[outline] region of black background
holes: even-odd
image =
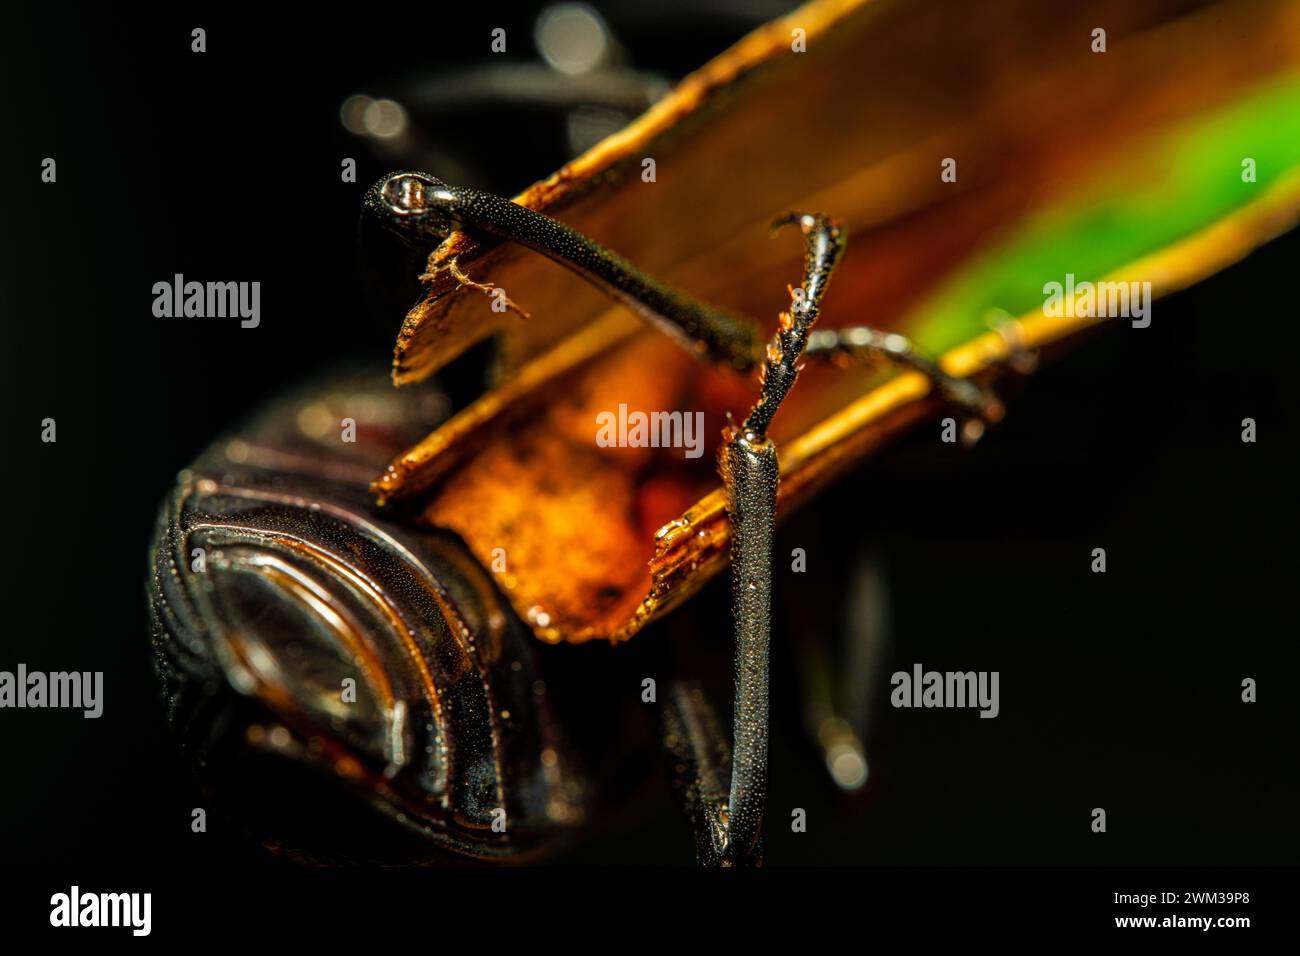
[[[1291,234],[1195,289],[1160,302],[1149,330],[1115,326],[1036,374],[1013,402],[1008,421],[966,455],[916,435],[783,528],[778,554],[806,545],[813,570],[839,567],[867,541],[889,567],[896,641],[892,665],[1001,671],[1002,716],[991,721],[956,711],[889,711],[879,714],[868,793],[852,802],[837,798],[800,726],[790,656],[779,629],[824,619],[778,595],[768,851],[769,863],[1294,863],[1299,855],[1294,577],[1296,412],[1289,365],[1298,343],[1294,302],[1280,294],[1293,277],[1300,237]],[[338,103],[356,90],[379,92],[405,72],[482,59],[491,27],[506,27],[513,57],[532,57],[530,8],[455,12],[431,5],[271,17],[206,11],[131,19],[28,10],[7,15],[9,113],[4,196],[4,614],[0,624],[0,668],[104,670],[107,708],[99,721],[57,711],[0,713],[0,862],[63,868],[128,860],[137,868],[282,866],[236,832],[190,833],[196,791],[167,734],[149,663],[144,589],[146,552],[156,506],[178,470],[217,434],[287,385],[345,357],[385,363],[411,291],[357,244],[360,192],[383,171],[338,124]],[[445,135],[478,148],[481,183],[509,195],[566,159],[556,123],[536,116],[460,115]],[[678,77],[745,32],[737,20],[634,15],[631,5],[607,13],[634,61]],[[262,327],[153,319],[151,284],[177,273],[262,281]],[[577,862],[690,863],[689,828],[655,788],[643,806],[568,858]],[[706,670],[724,694],[729,630],[725,589],[714,587],[661,627],[706,643]],[[785,824],[792,806],[809,810],[809,833],[794,835]],[[358,184],[339,183],[341,157],[358,158]],[[1107,548],[1109,573],[1089,573],[1090,550]],[[42,157],[58,159],[57,185],[39,182]],[[41,444],[39,421],[57,418],[59,443]],[[1110,832],[1091,834],[1089,812],[1106,807]],[[192,26],[207,28],[208,53],[190,53]],[[1245,416],[1260,422],[1257,445],[1238,440]],[[1259,703],[1241,703],[1240,681],[1258,679]]]

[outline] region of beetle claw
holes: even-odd
[[[457,260],[453,258],[448,265],[449,270],[458,283],[460,287],[469,287],[480,291],[492,298],[497,299],[504,302],[505,306],[525,320],[529,319],[530,315],[505,294],[504,290],[489,283],[476,282],[460,269]]]

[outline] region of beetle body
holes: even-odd
[[[278,794],[256,773],[234,770],[229,763],[294,765],[311,778],[339,783],[394,822],[427,838],[424,852],[498,860],[532,853],[583,818],[587,801],[562,732],[552,719],[531,635],[505,603],[490,575],[453,535],[402,527],[374,515],[366,486],[375,469],[415,423],[420,402],[395,401],[381,375],[350,375],[277,401],[245,429],[221,438],[181,475],[159,518],[150,591],[157,665],[170,692],[173,722],[184,730],[196,762],[247,792],[263,817],[278,799],[289,818],[311,804],[298,788]],[[346,845],[359,831],[349,817],[330,822],[324,843],[344,858],[364,858],[376,848]],[[326,852],[273,832],[268,843],[314,857]],[[351,424],[355,442],[340,438]]]
[[[392,392],[377,381],[336,380],[278,402],[247,428],[218,441],[184,473],[162,510],[153,558],[151,594],[159,670],[199,765],[254,759],[240,792],[259,807],[280,795],[263,784],[263,767],[293,767],[319,785],[278,816],[287,823],[340,789],[416,837],[410,858],[523,859],[551,848],[591,820],[590,777],[577,765],[538,659],[542,642],[622,641],[687,599],[749,539],[765,544],[773,511],[785,514],[901,431],[936,417],[946,405],[926,375],[865,366],[808,368],[773,423],[774,453],[752,468],[724,453],[724,473],[756,475],[769,493],[752,528],[712,467],[729,414],[742,415],[768,383],[754,381],[754,338],[739,333],[710,357],[676,288],[737,315],[769,318],[789,305],[794,249],[768,237],[773,217],[790,209],[823,210],[845,220],[850,247],[815,337],[863,323],[915,339],[949,376],[983,383],[1023,353],[1069,340],[1096,320],[1044,312],[1042,282],[1069,274],[1152,281],[1155,296],[1180,288],[1238,259],[1300,216],[1300,138],[1271,135],[1300,112],[1300,61],[1294,7],[1268,0],[1187,13],[1184,3],[1104,3],[1096,12],[1051,11],[1030,0],[944,9],[949,47],[935,54],[932,4],[826,1],[765,27],[707,66],[635,123],[516,198],[516,204],[559,221],[509,242],[492,225],[524,216],[509,204],[408,174],[384,179],[367,203],[394,214],[430,214],[407,238],[431,245],[426,290],[398,334],[393,382],[415,386],[481,339],[502,336],[500,377],[455,417],[421,415],[419,391]],[[622,408],[703,413],[704,455],[651,447],[602,447],[596,440],[600,416]],[[1275,181],[1221,201],[1217,176],[1258,147],[1270,149]],[[720,756],[691,785],[704,831],[726,822]],[[590,236],[619,255],[590,260],[579,275],[538,255],[574,234]],[[316,840],[349,831],[327,817],[267,841],[313,859]],[[693,697],[682,694],[671,737],[709,747]],[[663,280],[631,296],[606,270],[632,262]],[[626,307],[650,301],[679,319],[675,342]],[[1111,30],[1103,83],[1086,37],[1102,12]],[[531,311],[530,320],[492,310],[480,292],[499,290]],[[1229,90],[1250,102],[1236,126],[1217,125]],[[1095,148],[1081,149],[1058,134],[1068,123],[1091,131]],[[364,839],[320,856],[354,859],[374,851]],[[744,580],[772,564],[763,548],[737,572]],[[965,65],[961,83],[932,67],[937,56]],[[1228,131],[1208,158],[1182,147]],[[1008,62],[1023,63],[1034,82],[1004,83]],[[658,182],[636,175],[647,154],[657,159]],[[758,819],[745,819],[744,840],[759,846]],[[959,157],[959,177],[943,178],[943,157]],[[807,35],[806,53],[789,45],[793,28]],[[723,858],[705,838],[701,858]]]

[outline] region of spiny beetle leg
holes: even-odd
[[[804,283],[789,312],[781,314],[776,333],[766,349],[760,397],[740,427],[728,425],[719,455],[719,469],[726,491],[732,542],[732,578],[735,645],[732,765],[729,791],[722,826],[709,832],[714,844],[711,857],[723,866],[755,864],[761,852],[761,829],[766,790],[769,702],[769,654],[771,619],[772,547],[779,471],[776,444],[765,436],[770,422],[798,376],[802,354],[831,274],[844,249],[844,234],[838,223],[821,216],[802,214],[784,217],[778,224],[797,224],[805,237]]]

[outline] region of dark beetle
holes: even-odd
[[[157,666],[167,688],[173,724],[186,734],[196,765],[261,820],[269,844],[311,859],[437,859],[424,851],[398,846],[386,852],[352,808],[336,808],[331,786],[316,786],[301,803],[301,787],[284,788],[284,773],[335,779],[391,819],[457,857],[494,859],[528,854],[583,818],[587,802],[537,672],[532,636],[505,604],[488,575],[453,536],[407,529],[375,517],[367,486],[376,470],[438,411],[436,392],[423,403],[395,395],[383,374],[353,374],[275,404],[246,429],[218,441],[182,474],[158,521],[150,590]],[[356,442],[340,442],[332,406],[371,413],[356,423]]]
[[[450,534],[411,530],[376,518],[367,497],[368,478],[414,433],[394,402],[343,384],[334,393],[281,403],[248,430],[220,442],[184,474],[162,517],[153,567],[156,644],[161,668],[182,697],[187,683],[256,700],[276,722],[271,730],[251,724],[245,743],[281,751],[347,782],[401,824],[418,829],[440,847],[472,857],[499,857],[536,850],[548,835],[571,829],[583,813],[581,783],[565,766],[564,748],[528,650],[529,635],[465,547]],[[815,214],[790,214],[777,222],[797,226],[805,238],[804,279],[766,348],[751,325],[667,288],[609,251],[545,216],[481,192],[455,189],[423,173],[394,173],[369,192],[371,211],[411,237],[435,240],[453,226],[489,231],[558,259],[713,361],[761,369],[759,398],[745,419],[728,427],[719,454],[732,539],[735,688],[732,746],[727,749],[701,696],[674,687],[666,704],[666,742],[684,779],[701,861],[735,865],[762,861],[761,829],[766,787],[771,565],[778,478],[777,448],[766,432],[806,358],[889,358],[925,372],[949,400],[991,421],[1001,415],[1000,404],[976,384],[951,377],[917,355],[902,336],[859,327],[809,334],[847,237],[837,222]],[[373,412],[374,419],[347,417],[355,408]]]
[[[903,42],[929,36],[929,8],[901,3],[879,17],[874,5],[819,4],[761,31],[716,61],[635,124],[512,202],[416,172],[390,174],[366,194],[369,215],[429,253],[426,296],[402,327],[393,380],[411,385],[505,325],[502,315],[467,316],[462,289],[499,293],[492,280],[550,287],[549,315],[531,323],[516,363],[491,398],[525,380],[500,406],[538,408],[579,387],[606,355],[660,347],[603,319],[609,298],[661,329],[701,363],[672,355],[669,396],[687,395],[704,365],[755,386],[742,407],[721,387],[710,392],[731,413],[708,489],[655,532],[647,590],[580,581],[578,607],[636,605],[625,627],[593,627],[595,637],[622,638],[681,601],[731,558],[735,656],[731,747],[699,693],[676,685],[661,694],[665,742],[685,786],[701,861],[731,865],[760,862],[766,778],[772,537],[775,509],[809,497],[887,437],[943,409],[964,416],[970,438],[1003,413],[987,385],[1025,353],[1090,325],[1020,302],[994,332],[978,327],[988,316],[954,305],[942,363],[919,355],[905,336],[854,323],[898,316],[900,304],[1037,207],[1052,177],[1102,168],[1105,150],[1052,163],[1053,149],[1030,149],[1050,126],[996,77],[1007,35],[1023,38],[1019,15],[984,23],[982,11],[953,34],[988,69],[970,69],[970,91],[948,90]],[[496,445],[527,459],[503,480],[490,471],[507,453],[474,460],[480,483],[517,498],[565,489],[552,472],[596,466],[538,450],[591,451],[516,422],[487,400],[464,427],[427,435],[441,415],[378,376],[343,377],[276,404],[247,428],[218,442],[182,475],[160,518],[151,572],[156,653],[173,712],[205,780],[219,782],[224,798],[267,819],[262,839],[283,852],[309,860],[517,859],[543,853],[593,820],[593,775],[578,763],[580,723],[558,718],[563,700],[533,638],[550,639],[517,590],[506,594],[483,564],[502,521],[477,538],[419,508],[451,474],[447,461],[482,449],[488,422]],[[909,249],[873,271],[850,267],[850,309],[814,330],[828,282],[849,238],[841,223],[802,207],[776,221],[797,227],[804,243],[802,280],[770,336],[752,319],[698,302],[538,210],[549,209],[665,275],[684,274],[734,302],[769,301],[753,290],[796,277],[773,271],[786,252],[758,251],[750,235],[783,206],[809,201],[859,220],[876,253]],[[1159,295],[1238,258],[1296,219],[1293,191],[1240,208],[1226,230],[1209,220],[1174,247],[1143,249],[1159,260]],[[877,150],[878,127],[847,120],[881,79],[910,72],[927,123],[908,122]],[[900,175],[914,144],[946,143],[955,117],[981,106],[977,93],[993,102],[956,129],[986,178],[957,188],[928,170]],[[1194,56],[1176,64],[1120,55],[1138,116],[1204,70]],[[559,589],[545,571],[576,578],[601,560],[558,561],[553,548],[529,548],[531,587]],[[825,390],[778,451],[768,427],[796,417],[803,362],[834,366],[807,377]],[[687,175],[647,193],[635,170],[652,152],[665,164],[675,153]],[[896,376],[868,395],[869,376],[830,383],[864,362],[901,365],[921,375]],[[559,262],[606,295],[601,299],[562,270],[528,272],[519,245]],[[1087,98],[1094,121],[1134,136],[1101,89]],[[585,499],[556,522],[585,529],[603,518]],[[692,160],[737,171],[738,187],[720,189]],[[1004,132],[1017,132],[1024,163],[1000,164]],[[457,515],[490,511],[501,494],[460,500]],[[893,279],[893,301],[872,312],[879,287]],[[601,400],[618,399],[625,382],[605,380]],[[789,44],[792,26],[811,41],[806,55]],[[1261,38],[1273,28],[1264,16],[1248,18]],[[645,471],[605,469],[635,485]],[[511,510],[516,528],[537,512]],[[519,490],[516,476],[542,477]]]

